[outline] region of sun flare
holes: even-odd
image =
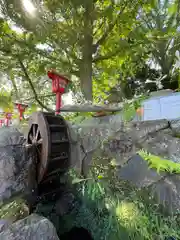
[[[22,0],[23,8],[24,6],[25,11],[31,15],[35,15],[36,11],[36,7],[34,5],[31,1],[32,0]]]

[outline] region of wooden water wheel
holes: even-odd
[[[27,143],[30,147],[31,145],[35,146],[37,158],[37,178],[39,189],[39,194],[50,194],[54,192],[58,189],[59,191],[59,181],[57,181],[68,169],[70,165],[70,142],[68,126],[65,120],[62,116],[55,116],[54,114],[42,112],[36,112],[32,114],[29,120],[29,130],[27,138]]]

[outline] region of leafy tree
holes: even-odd
[[[172,73],[173,68],[176,61],[176,51],[179,51],[180,37],[179,29],[180,11],[180,2],[176,0],[170,1],[166,0],[162,1],[158,0],[154,0],[154,4],[152,8],[149,9],[149,11],[142,9],[139,14],[139,20],[140,24],[138,28],[130,35],[136,39],[140,39],[140,43],[142,46],[142,48],[146,48],[149,53],[149,55],[154,62],[160,66],[162,74],[167,76],[162,82],[164,88],[177,88],[177,78],[173,78]]]
[[[42,106],[42,101],[39,101],[36,90],[37,88],[37,78],[41,82],[39,79],[48,67],[52,67],[71,76],[73,75],[80,79],[80,86],[87,100],[92,100],[92,78],[96,80],[96,71],[100,76],[98,64],[102,64],[110,59],[117,68],[119,63],[126,57],[126,50],[130,55],[131,49],[129,44],[126,39],[132,30],[136,25],[137,21],[136,17],[141,5],[146,1],[134,0],[131,2],[124,0],[117,4],[109,0],[104,1],[92,0],[86,1],[78,0],[59,1],[53,0],[40,1],[40,5],[36,9],[33,16],[29,13],[24,11],[24,7],[18,2],[14,0],[5,1],[1,0],[2,9],[4,16],[1,22],[1,31],[2,37],[0,49],[2,53],[2,57],[10,57],[14,68],[10,67],[18,74],[18,77],[24,85],[28,85],[33,93],[36,101]],[[8,23],[8,18],[24,30],[21,34],[18,34],[11,29]]]

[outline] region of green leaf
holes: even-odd
[[[177,7],[177,3],[173,3],[175,4],[171,4],[168,9],[168,13],[172,15],[173,14],[177,13],[177,9],[178,11]]]
[[[75,178],[72,180],[72,184],[76,184],[87,181],[87,180],[91,180],[91,178],[82,179],[78,178]]]

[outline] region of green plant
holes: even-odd
[[[156,239],[163,240],[167,236],[174,236],[178,238],[180,235],[180,231],[178,225],[178,216],[164,217],[159,211],[159,207],[151,198],[150,203],[146,203],[142,197],[138,193],[136,189],[127,183],[118,179],[117,178],[114,169],[108,165],[95,165],[91,170],[87,178],[88,179],[82,179],[74,171],[71,175],[72,179],[75,179],[74,183],[76,188],[77,198],[80,199],[79,203],[73,211],[68,215],[63,217],[61,224],[63,227],[62,231],[70,229],[74,225],[87,228],[92,234],[95,240],[100,239],[117,240],[121,239],[126,240],[152,240]]]
[[[142,150],[137,153],[144,159],[144,160],[148,162],[150,168],[155,168],[158,173],[162,171],[163,172],[175,173],[179,174],[180,172],[180,164],[178,163],[172,162],[174,161],[164,159],[155,155],[149,153],[144,150]]]
[[[28,207],[26,205],[24,200],[20,197],[16,197],[16,198],[6,204],[5,204],[1,206],[0,215],[0,219],[4,219],[9,220],[12,222],[13,222],[22,218],[28,215],[29,213]]]

